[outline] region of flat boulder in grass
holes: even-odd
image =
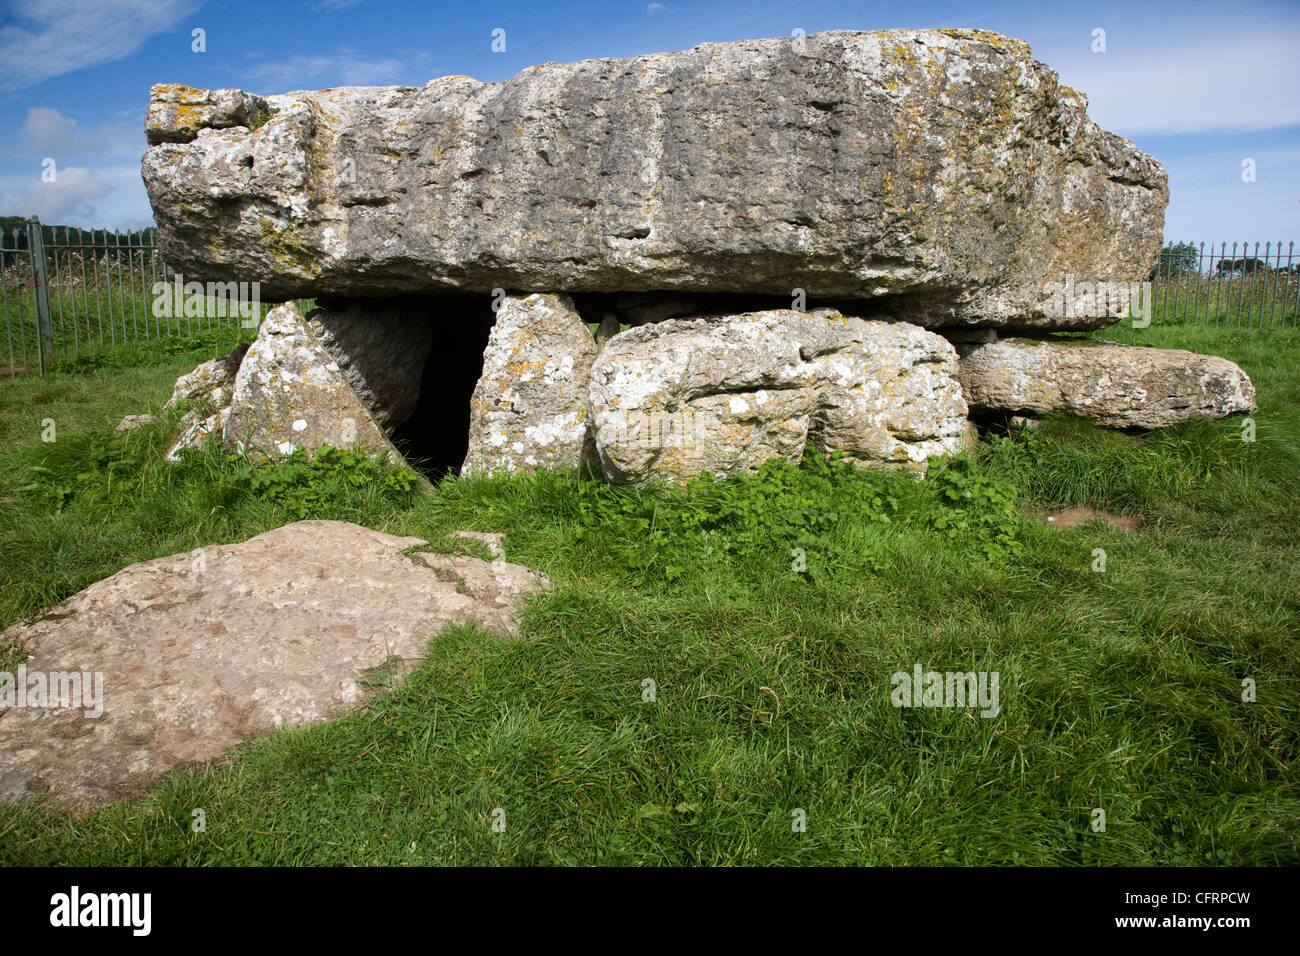
[[[618,483],[752,472],[774,458],[798,464],[809,441],[822,452],[839,451],[862,466],[924,468],[930,456],[954,454],[969,441],[966,408],[956,376],[956,352],[942,337],[910,324],[847,317],[832,309],[811,311],[777,310],[693,319],[673,319],[632,329],[613,337],[602,350],[591,373],[590,396],[597,451],[606,479]]]
[[[341,521],[300,521],[236,544],[213,546],[133,565],[73,596],[29,624],[9,627],[3,638],[20,641],[30,655],[25,673],[102,673],[102,715],[87,716],[82,707],[57,710],[15,706],[0,713],[0,800],[47,794],[61,804],[98,804],[143,795],[167,770],[220,758],[228,749],[276,729],[314,723],[342,713],[371,694],[368,682],[384,683],[390,672],[399,678],[424,656],[427,641],[446,625],[474,621],[505,636],[517,633],[517,618],[527,598],[549,586],[546,576],[514,564],[411,550],[427,545],[421,538],[392,536]]]
[[[538,294],[503,298],[483,356],[483,370],[471,400],[468,452],[462,469],[465,474],[520,473],[544,468],[572,470],[595,457],[589,434],[587,391],[588,378],[599,347],[568,295]]]
[[[1241,367],[1226,359],[1179,350],[1120,345],[1108,341],[1013,338],[988,344],[959,346],[962,353],[959,376],[970,409],[1038,415],[1057,413],[1079,416],[1107,427],[1156,429],[1195,419],[1212,419],[1256,409],[1255,388]]]
[[[224,445],[256,459],[284,457],[301,448],[310,455],[325,445],[341,448],[357,448],[369,454],[377,454],[398,465],[403,460],[341,370],[339,365],[292,301],[272,309],[261,324],[257,338],[244,357],[235,380],[229,413],[224,423]]]
[[[509,289],[567,292],[721,292],[856,299],[891,296],[891,313],[925,326],[1095,328],[1122,314],[1060,314],[1050,283],[1140,283],[1158,259],[1168,189],[1160,163],[1088,119],[1084,96],[1068,87],[1021,42],[979,30],[893,30],[705,44],[680,52],[535,66],[500,84],[451,75],[416,87],[343,88],[256,98],[231,90],[209,94],[163,83],[152,90],[143,171],[165,257],[178,270],[210,280],[260,281],[265,297],[361,296]]]

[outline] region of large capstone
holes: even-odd
[[[1255,388],[1243,370],[1230,360],[1181,350],[1128,346],[1100,340],[1012,338],[988,344],[962,346],[959,377],[971,410],[1037,415],[1056,413],[1086,418],[1106,427],[1157,429],[1193,419],[1216,418],[1256,409]]]
[[[1084,95],[1068,88],[1019,41],[976,30],[897,30],[707,44],[680,52],[533,67],[500,84],[446,76],[424,86],[349,88],[262,97],[165,85],[153,89],[143,170],[165,257],[178,271],[207,280],[260,281],[266,297],[393,295],[436,291],[547,290],[563,292],[731,292],[848,300],[888,297],[887,312],[925,326],[1100,327],[1124,313],[1132,284],[1145,280],[1159,253],[1167,176],[1156,161],[1088,119]],[[1107,309],[1062,308],[1061,285],[1103,285]]]
[[[589,374],[598,349],[595,340],[567,295],[535,294],[523,298],[503,297],[483,358],[482,374],[471,399],[469,445],[463,468],[464,473],[525,472],[543,468],[567,470],[576,468],[593,457],[588,431],[587,388]]]
[[[846,317],[833,310],[773,310],[739,315],[670,320],[631,329],[610,339],[592,369],[590,395],[597,450],[605,476],[613,482],[691,478],[706,473],[722,475],[755,470],[771,459],[800,462],[807,442],[865,465],[923,469],[930,456],[957,453],[968,439],[966,408],[956,376],[957,358],[952,346],[939,336],[911,324]]]

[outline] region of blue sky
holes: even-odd
[[[1160,159],[1170,174],[1172,196],[1166,222],[1166,239],[1220,240],[1300,240],[1300,6],[1298,2],[1094,2],[1064,6],[1034,2],[848,2],[836,0],[623,3],[614,1],[441,3],[397,0],[0,0],[0,215],[40,215],[43,221],[116,228],[139,227],[152,221],[139,170],[149,85],[179,81],[200,88],[232,87],[267,93],[355,84],[421,85],[438,75],[461,74],[498,82],[533,64],[684,49],[699,43],[791,35],[792,31],[910,27],[980,27],[1027,40],[1036,56],[1089,96],[1091,117]],[[492,31],[506,30],[506,52],[492,52]],[[54,183],[42,182],[43,163],[48,157],[59,171]],[[192,51],[192,30],[205,30],[206,52]],[[1094,52],[1094,29],[1105,30],[1105,52]],[[1242,163],[1254,160],[1255,182],[1243,182]]]

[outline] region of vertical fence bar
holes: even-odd
[[[1259,270],[1259,243],[1255,242],[1253,256],[1247,258],[1249,265],[1249,283],[1244,290],[1246,297],[1246,322],[1247,328],[1251,326],[1253,318],[1256,277]]]
[[[1192,300],[1192,322],[1199,321],[1201,310],[1201,286],[1205,285],[1204,276],[1205,254],[1205,245],[1204,241],[1196,252],[1196,298]]]
[[[89,287],[86,275],[86,255],[85,234],[83,230],[78,229],[78,245],[81,276],[82,296],[87,318],[87,335],[88,341],[94,339],[94,331],[90,319],[91,315],[89,293]],[[102,315],[97,307],[94,311],[99,327],[98,344],[102,346],[103,340]]]
[[[151,235],[149,244],[150,280],[149,299],[151,311],[153,307],[154,295],[154,287],[158,280],[157,268],[158,262],[156,248],[156,239]],[[167,324],[167,332],[170,336],[170,319],[165,313],[161,316],[155,313],[155,333],[158,338],[162,338],[160,320],[165,320]]]
[[[1224,310],[1223,314],[1224,324],[1227,324],[1231,308],[1231,300],[1232,286],[1230,282],[1224,296]],[[1230,267],[1236,259],[1236,249],[1237,243],[1234,242],[1231,255],[1232,259],[1227,263]],[[1225,278],[1231,274],[1231,269],[1223,269],[1224,263],[1220,262],[1221,274]]]
[[[115,229],[113,232],[111,262],[113,268],[110,272],[110,288],[116,288],[115,294],[122,323],[122,340],[124,344],[128,343],[133,340],[129,337],[126,320],[127,316],[126,302],[122,290],[121,261],[120,257],[121,239],[120,234]]]
[[[17,371],[13,346],[7,290],[7,271],[5,264],[4,230],[0,228],[0,305],[4,310],[11,380],[17,378]],[[16,239],[14,260],[17,261]],[[21,326],[21,310],[18,318]]]
[[[1295,292],[1292,309],[1292,327],[1296,327],[1300,322],[1300,270],[1297,270],[1293,257],[1289,271],[1289,281],[1294,288]],[[1293,253],[1294,242],[1292,242],[1290,248]]]
[[[1278,263],[1273,272],[1273,296],[1269,300],[1269,329],[1273,328],[1273,312],[1278,303],[1278,285],[1282,278],[1287,273],[1282,272],[1282,239],[1278,239]],[[1264,321],[1264,316],[1260,315],[1260,321]]]
[[[1176,284],[1174,280],[1173,245],[1172,242],[1169,247],[1169,253],[1164,258],[1162,264],[1163,270],[1163,281],[1165,285],[1165,306],[1168,315],[1172,318],[1176,309]]]
[[[1169,288],[1171,284],[1169,273],[1174,256],[1174,243],[1169,243],[1160,257],[1160,283],[1165,292],[1165,315],[1173,317],[1173,311],[1170,307]]]
[[[117,343],[117,322],[111,292],[111,278],[108,249],[108,232],[105,228],[102,232],[102,246],[97,246],[97,250],[102,249],[105,268],[105,284],[108,288],[107,294],[100,290],[97,277],[97,297],[107,303],[107,307],[111,339],[110,344],[115,347]]]
[[[1243,294],[1245,289],[1246,263],[1249,244],[1247,240],[1242,242],[1242,253],[1240,259],[1234,256],[1234,265],[1241,265],[1240,281],[1236,282],[1237,301],[1236,320],[1236,327],[1240,328],[1243,303]]]
[[[1293,262],[1294,240],[1288,244],[1287,260],[1287,264],[1284,271],[1280,277],[1283,281],[1283,321],[1285,318],[1285,305],[1287,292],[1289,291],[1290,283],[1293,279]],[[1281,258],[1281,244],[1279,241],[1279,263]]]
[[[1162,249],[1155,271],[1155,287],[1154,296],[1156,307],[1162,314],[1167,314],[1167,299],[1166,275],[1170,243]]]
[[[29,222],[28,236],[29,250],[32,266],[35,306],[38,329],[38,353],[40,364],[40,374],[44,376],[47,363],[53,361],[54,350],[53,329],[49,306],[47,281],[47,270],[44,252],[42,228],[38,219],[34,217]]]
[[[24,371],[26,371],[29,361],[26,340],[26,328],[21,283],[15,288],[15,298],[17,305],[17,315],[20,334],[20,344],[23,360]],[[15,270],[17,274],[18,255],[20,251],[19,241],[20,229],[16,225],[12,231],[15,256]],[[25,234],[25,225],[23,229]]]
[[[60,288],[61,315],[65,307],[64,303],[71,293],[72,325],[74,336],[74,348],[79,350],[80,342],[75,287],[69,288],[72,284],[72,268],[71,247],[69,243],[69,227],[65,226],[64,231],[63,244],[66,278],[60,272],[56,255],[55,275]]]
[[[136,235],[135,251],[139,253],[139,271],[137,275],[133,258],[131,269],[131,282],[133,303],[138,301],[144,318],[145,338],[149,339],[149,327],[150,311],[147,307],[147,301],[145,297],[144,280],[144,264],[142,244],[142,235]],[[138,276],[140,287],[140,293],[138,297],[135,289]],[[137,253],[132,252],[132,257]]]
[[[52,283],[58,299],[57,303],[59,315],[59,332],[62,340],[59,349],[60,354],[68,354],[66,319],[64,312],[64,299],[63,288],[60,280],[57,231],[55,227],[51,227],[51,241],[50,250],[53,262],[52,273]],[[75,319],[74,321],[74,335],[75,333]]]
[[[1257,267],[1260,271],[1260,319],[1256,328],[1264,328],[1264,304],[1269,298],[1269,278],[1273,272],[1273,268],[1269,263],[1269,259],[1273,252],[1273,242],[1264,242],[1264,265]]]

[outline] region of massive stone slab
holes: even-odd
[[[403,460],[342,372],[338,363],[313,331],[294,303],[288,302],[270,311],[259,328],[258,337],[244,357],[234,383],[230,410],[224,422],[224,445],[258,460],[286,456],[301,448],[310,453],[326,445],[341,448],[358,448],[370,454],[378,454],[397,464]]]
[[[545,468],[565,470],[576,468],[594,457],[589,432],[587,392],[588,376],[599,348],[568,295],[536,294],[521,298],[503,297],[483,358],[483,371],[471,399],[469,445],[462,471],[467,474],[516,473]]]
[[[669,320],[628,330],[612,338],[600,353],[591,374],[590,395],[597,450],[605,476],[613,482],[689,478],[708,472],[718,476],[755,470],[776,457],[798,463],[809,440],[823,452],[839,451],[862,465],[923,468],[930,456],[956,453],[968,439],[966,408],[956,376],[956,352],[939,336],[907,323],[845,317],[834,310],[772,310],[741,315]]]
[[[20,641],[27,651],[26,675],[87,674],[99,691],[98,709],[90,692],[87,707],[14,706],[0,714],[0,800],[47,794],[60,803],[99,803],[140,796],[170,769],[220,758],[229,748],[276,729],[317,722],[347,710],[423,658],[427,642],[446,625],[473,621],[504,635],[515,634],[522,604],[549,584],[546,576],[509,562],[415,551],[427,543],[419,538],[392,536],[340,521],[300,521],[235,544],[214,546],[135,564],[83,590],[30,623],[9,627],[3,638]]]
[[[1234,363],[1223,358],[1174,349],[1127,346],[1100,340],[1043,340],[1013,337],[988,344],[959,346],[962,353],[959,376],[969,406],[976,411],[994,410],[1036,415],[1059,413],[1082,417],[1108,427],[1154,429],[1200,418],[1216,418],[1256,409],[1255,390],[1248,376]]]
[[[1088,119],[1085,96],[1069,88],[1021,42],[976,30],[900,30],[707,44],[680,52],[537,66],[497,85],[453,75],[420,87],[343,88],[258,98],[235,91],[199,91],[167,84],[153,88],[143,171],[166,259],[189,277],[261,282],[265,297],[370,296],[445,290],[703,291],[846,298],[894,297],[888,311],[922,325],[1097,327],[1115,321],[1110,315],[1061,315],[1049,284],[1068,281],[1122,283],[1144,280],[1157,258],[1168,188],[1159,163]]]

